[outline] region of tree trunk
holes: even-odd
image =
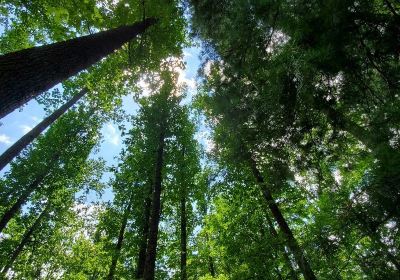
[[[33,224],[24,234],[22,239],[20,243],[14,251],[11,256],[9,260],[2,270],[0,275],[4,277],[12,266],[14,262],[22,251],[27,243],[28,243],[31,237],[34,232],[38,227],[39,226],[41,221],[45,215],[47,215],[50,206],[50,202],[48,202],[44,210],[42,211]]]
[[[187,192],[185,180],[186,175],[184,166],[185,166],[185,147],[183,147],[182,154],[182,160],[184,165],[181,170],[181,187],[180,196],[181,194],[180,203],[180,257],[181,255],[180,264],[180,280],[187,280],[187,223],[186,204],[186,200]]]
[[[55,121],[65,112],[75,104],[88,90],[84,89],[77,94],[73,96],[73,98],[63,105],[57,110],[43,120],[30,131],[22,137],[2,154],[0,157],[0,171],[8,164],[25,148],[35,139],[48,127]]]
[[[82,37],[47,45],[27,49],[7,54],[0,56],[0,98],[1,102],[0,107],[0,119],[6,115],[38,95],[43,92],[92,65],[119,48],[125,43],[142,33],[150,26],[154,24],[157,20],[153,18],[149,18],[141,22],[130,25],[117,28]]]
[[[267,202],[268,206],[280,229],[286,238],[287,244],[289,248],[293,254],[298,265],[303,275],[306,280],[315,280],[317,279],[302,250],[298,244],[293,234],[281,212],[278,206],[274,200],[270,191],[256,165],[256,162],[250,156],[249,163],[254,176],[255,176],[257,182],[260,186],[262,190],[263,195]]]
[[[41,183],[45,177],[46,177],[47,173],[40,176],[31,183],[18,199],[3,215],[3,216],[0,221],[0,233],[1,233],[13,216],[20,210],[22,206],[27,200],[32,193]]]
[[[289,275],[290,279],[294,280],[298,280],[297,274],[295,270],[292,265],[290,258],[287,252],[286,251],[284,246],[280,246],[285,260],[289,269]],[[268,214],[267,213],[266,217],[269,228],[272,236],[274,236],[278,241],[278,234]]]
[[[142,237],[139,248],[139,253],[137,265],[136,275],[136,279],[142,279],[143,277],[144,269],[145,267],[146,253],[148,238],[149,230],[149,223],[151,207],[151,197],[153,190],[152,185],[151,183],[148,189],[148,193],[145,198],[144,204],[145,204],[143,216],[142,235]]]
[[[121,225],[115,250],[112,256],[112,260],[108,275],[106,279],[110,280],[114,279],[114,276],[119,256],[122,248],[124,237],[126,226],[127,226],[128,216],[131,210],[132,198],[133,197],[131,197],[128,205],[124,212]]]
[[[187,264],[187,227],[186,206],[186,192],[183,192],[183,194],[181,198],[181,204],[180,208],[181,216],[181,221],[180,225],[181,229],[180,234],[181,240],[181,244],[180,252],[181,256],[180,263],[181,272],[180,279],[183,280],[187,280],[187,268],[186,270]]]
[[[162,126],[161,130],[158,147],[156,164],[154,185],[151,212],[149,226],[149,234],[147,247],[146,254],[145,267],[143,277],[144,280],[153,280],[155,273],[155,266],[157,246],[158,232],[158,227],[160,218],[161,210],[161,204],[160,202],[161,198],[162,178],[163,156],[164,152],[165,136],[164,137],[165,130]]]

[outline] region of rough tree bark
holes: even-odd
[[[129,214],[131,210],[132,200],[132,196],[129,200],[129,203],[124,212],[121,225],[115,250],[112,256],[112,259],[109,271],[109,273],[106,279],[109,280],[113,280],[118,260],[122,247],[124,239],[125,231],[127,225],[128,219]]]
[[[260,186],[264,197],[272,214],[278,225],[281,231],[284,235],[286,239],[289,248],[293,254],[297,264],[306,280],[315,280],[317,279],[307,259],[299,245],[281,212],[278,206],[272,196],[271,192],[266,184],[262,175],[258,169],[255,161],[249,156],[249,164],[252,172],[257,182]]]
[[[157,247],[158,232],[158,228],[160,217],[161,211],[161,199],[162,177],[163,158],[164,154],[165,136],[165,129],[166,128],[162,127],[159,139],[157,154],[154,185],[152,203],[150,219],[149,226],[149,231],[147,247],[146,254],[145,267],[143,277],[144,280],[153,280],[155,272],[155,266]]]
[[[25,148],[35,139],[47,128],[78,101],[82,96],[86,94],[87,90],[83,88],[79,93],[75,95],[66,103],[43,120],[30,131],[22,137],[4,152],[0,157],[0,171],[8,164]]]
[[[125,43],[142,33],[150,26],[154,24],[157,20],[153,18],[149,18],[128,26],[124,26],[95,34],[43,46],[36,47],[6,54],[0,57],[0,119],[6,115],[41,93],[92,65],[122,46]]]
[[[13,252],[5,266],[3,268],[0,275],[4,277],[7,273],[24,248],[31,238],[32,235],[39,226],[41,221],[47,214],[50,207],[50,202],[48,202],[46,206],[29,229],[25,232],[20,243],[19,244]]]

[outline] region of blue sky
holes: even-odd
[[[2,153],[21,137],[41,121],[45,116],[45,112],[41,106],[33,99],[23,107],[22,110],[17,110],[0,120],[0,153]],[[115,165],[120,152],[123,148],[123,142],[121,138],[121,132],[115,123],[109,122],[104,125],[102,129],[103,139],[97,154],[91,154],[91,158],[103,158],[109,166]],[[199,56],[200,52],[199,47],[184,48],[184,61],[186,65],[186,69],[181,72],[180,80],[187,83],[189,87],[188,99],[191,99],[196,92],[196,80],[198,68],[200,64]],[[126,112],[134,115],[138,108],[137,104],[133,100],[132,96],[126,96],[123,100],[123,107]],[[208,132],[201,131],[195,137],[203,144],[207,144],[205,136]],[[104,194],[102,200],[112,200],[112,195],[111,190],[107,189]],[[7,165],[0,173],[1,176],[10,168]],[[111,174],[105,174],[103,180],[106,181],[110,178]]]

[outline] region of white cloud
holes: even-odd
[[[32,130],[33,127],[26,125],[21,125],[19,126],[24,134],[25,134]]]
[[[121,141],[120,136],[116,128],[111,124],[107,124],[104,129],[104,136],[106,141],[116,146],[118,146],[119,145]]]
[[[8,145],[12,144],[11,138],[8,136],[4,134],[0,134],[0,143],[2,143],[6,145]]]

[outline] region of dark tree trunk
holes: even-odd
[[[285,249],[285,246],[280,246],[285,260],[289,269],[289,275],[290,279],[294,280],[298,280],[298,277],[296,272],[292,265],[290,258],[288,254]],[[266,217],[269,228],[272,236],[274,236],[278,241],[278,234],[268,214],[267,213]]]
[[[132,198],[131,196],[129,203],[124,212],[121,225],[115,250],[112,256],[112,260],[108,275],[106,279],[110,280],[114,279],[114,276],[118,260],[122,247],[124,239],[125,231],[127,224],[129,214],[131,210]]]
[[[278,224],[279,227],[285,237],[289,248],[293,254],[296,261],[303,275],[306,280],[315,280],[317,279],[314,273],[309,264],[307,259],[302,250],[298,244],[293,234],[281,212],[278,206],[274,200],[270,191],[256,165],[256,162],[250,157],[249,163],[254,176],[255,176],[257,182],[260,186],[262,190],[263,195],[273,216]]]
[[[24,234],[21,241],[17,247],[13,252],[10,258],[7,263],[2,270],[1,273],[2,276],[5,276],[10,268],[11,268],[13,264],[20,254],[24,248],[26,244],[30,241],[32,235],[38,227],[39,226],[41,221],[45,215],[47,215],[50,206],[50,202],[48,202],[45,208],[40,214],[32,225]]]
[[[143,277],[144,270],[146,257],[146,252],[148,239],[149,227],[149,223],[151,207],[151,196],[153,191],[152,184],[150,184],[147,195],[146,196],[144,202],[144,206],[142,230],[142,236],[139,247],[139,253],[137,265],[136,275],[136,279],[142,279]]]
[[[187,191],[185,182],[184,178],[186,177],[185,169],[182,167],[181,182],[181,187],[180,210],[180,254],[181,258],[180,259],[180,280],[187,280],[187,222],[186,205],[186,201]],[[183,147],[182,154],[182,159],[184,163],[185,157],[185,147]]]
[[[180,230],[181,244],[180,252],[181,256],[180,264],[181,272],[180,279],[183,280],[187,280],[187,268],[186,270],[187,264],[187,226],[186,205],[186,192],[183,192],[181,199],[181,204],[180,208],[181,216]]]
[[[22,137],[2,154],[0,157],[0,171],[9,163],[26,147],[35,139],[47,128],[55,121],[65,112],[75,104],[87,91],[86,89],[83,89],[70,100],[43,120],[30,131]]]
[[[153,194],[151,212],[149,226],[149,233],[146,254],[145,267],[143,277],[144,280],[153,280],[155,273],[155,266],[157,247],[158,232],[158,228],[160,217],[161,211],[161,199],[162,177],[162,173],[163,161],[165,138],[164,134],[166,129],[162,126],[158,146],[155,172],[155,176]]]
[[[43,46],[31,48],[7,54],[0,56],[0,119],[6,115],[41,93],[94,64],[120,47],[125,43],[142,33],[157,21],[153,17],[131,25],[100,32],[95,34]]]
[[[0,232],[4,231],[3,230],[14,215],[21,209],[22,205],[26,202],[29,197],[36,189],[41,183],[47,174],[42,175],[33,181],[23,192],[16,202],[3,214],[3,216],[0,221]]]

